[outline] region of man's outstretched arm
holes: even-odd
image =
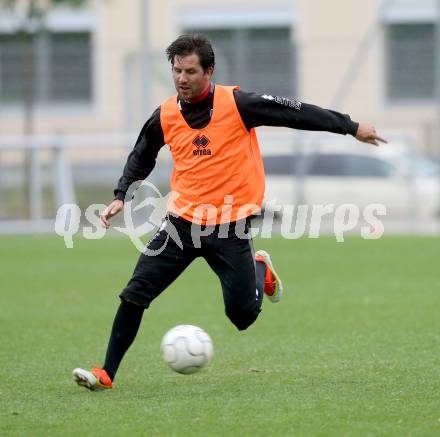
[[[316,131],[324,131],[346,135],[347,134],[354,136],[360,141],[376,145],[381,141],[385,142],[384,139],[378,136],[373,126],[368,123],[359,123],[352,121],[349,115],[340,113],[336,111],[322,108],[318,106],[301,102],[294,99],[264,94],[263,95],[236,90],[234,93],[235,100],[240,114],[243,121],[248,130],[255,127],[262,126],[273,126],[286,127],[303,130]]]

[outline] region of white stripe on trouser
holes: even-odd
[[[256,263],[254,250],[251,237],[250,239],[249,237],[249,243],[251,250],[252,256],[253,256],[255,272],[255,280],[257,280],[256,276],[257,272],[256,267]],[[257,287],[256,290],[256,300],[259,300],[259,292]]]

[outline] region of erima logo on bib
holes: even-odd
[[[210,142],[210,140],[204,135],[198,135],[193,139],[192,144],[197,148],[193,150],[193,155],[197,156],[197,155],[201,156],[206,155],[211,155],[211,150],[206,148]]]

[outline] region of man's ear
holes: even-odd
[[[214,66],[209,66],[205,72],[205,74],[209,74],[207,75],[212,76],[214,72]]]

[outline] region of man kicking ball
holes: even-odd
[[[140,256],[131,278],[120,294],[121,302],[115,317],[103,367],[89,370],[78,368],[72,372],[77,384],[93,390],[110,389],[122,359],[137,334],[143,314],[153,300],[173,282],[196,257],[203,257],[219,278],[222,289],[226,315],[239,330],[245,330],[258,318],[264,294],[273,302],[279,302],[283,293],[283,285],[268,253],[261,250],[254,253],[250,232],[250,219],[261,208],[265,185],[264,169],[255,129],[259,126],[276,126],[353,135],[360,141],[377,145],[379,141],[384,141],[370,124],[353,122],[349,116],[291,99],[242,91],[238,86],[222,86],[211,82],[215,64],[215,56],[210,41],[200,33],[179,36],[166,50],[177,93],[157,108],[143,127],[133,150],[129,155],[113,201],[101,215],[101,224],[108,229],[110,225],[109,220],[123,209],[126,193],[132,183],[146,178],[153,169],[159,149],[167,143],[170,147],[174,165],[171,180],[171,191],[176,194],[167,206],[167,214],[161,227]]]

